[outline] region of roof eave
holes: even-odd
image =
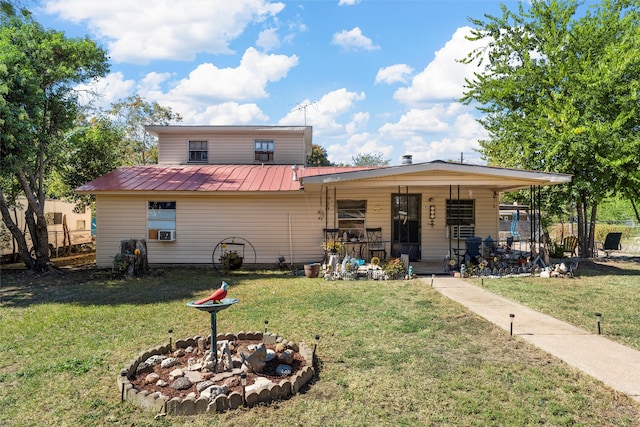
[[[434,161],[434,162],[368,169],[366,170],[305,177],[302,183],[315,184],[332,184],[356,180],[386,177],[425,172],[434,172],[438,171],[460,173],[470,175],[478,175],[502,177],[522,182],[514,185],[524,186],[523,181],[531,182],[531,185],[551,185],[567,183],[571,182],[572,175],[554,173],[502,168],[487,166]],[[458,185],[454,181],[452,185]]]

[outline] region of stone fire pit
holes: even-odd
[[[313,350],[302,341],[299,345],[273,333],[253,332],[217,334],[212,342],[225,346],[226,352],[231,357],[229,369],[218,373],[207,361],[207,357],[211,358],[210,347],[211,337],[196,337],[176,341],[175,348],[170,344],[162,345],[143,352],[121,371],[117,381],[122,400],[128,401],[150,411],[178,415],[192,415],[210,412],[223,412],[245,405],[250,407],[262,402],[283,399],[295,394],[314,377]],[[247,372],[245,356],[252,354],[259,350],[267,355],[263,371],[259,373],[251,371]],[[246,384],[242,385],[243,371]]]

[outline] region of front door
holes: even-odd
[[[391,256],[398,257],[402,254],[409,254],[410,261],[416,261],[421,259],[421,194],[396,193],[398,194],[392,194],[392,204],[391,208],[392,214]]]

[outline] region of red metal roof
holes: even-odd
[[[144,166],[123,167],[83,185],[75,190],[79,192],[88,193],[134,191],[147,191],[234,192],[295,191],[301,188],[299,180],[292,179],[294,172],[291,165],[195,165],[173,166],[148,165]],[[371,169],[371,167],[340,167],[336,166],[318,167],[299,167],[295,171],[298,178]]]

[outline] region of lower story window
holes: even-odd
[[[447,234],[454,239],[463,239],[475,236],[475,201],[466,199],[464,200],[450,199],[446,201],[446,212]]]
[[[148,201],[148,236],[149,240],[174,241],[176,237],[176,201]]]

